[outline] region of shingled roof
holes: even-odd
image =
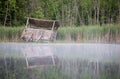
[[[54,23],[54,29],[57,30],[59,26],[60,26],[58,21],[56,20],[44,20],[33,18],[29,18],[29,24],[30,24],[37,27],[46,28],[47,29],[52,28],[52,27]]]

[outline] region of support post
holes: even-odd
[[[29,18],[27,18],[26,27],[26,29],[29,23]]]
[[[53,22],[52,31],[54,30],[55,22],[56,21]]]

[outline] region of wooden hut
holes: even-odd
[[[41,41],[47,40],[52,41],[56,40],[57,31],[59,26],[59,22],[56,20],[42,20],[34,18],[28,18],[27,21],[26,26],[22,33],[21,38],[22,39],[26,41],[36,41],[43,40]]]

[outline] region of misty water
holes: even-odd
[[[120,45],[118,44],[73,44],[50,44],[30,43],[0,43],[0,79],[120,79]]]

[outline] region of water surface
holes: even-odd
[[[0,43],[0,70],[1,70],[0,74],[0,78],[3,79],[48,79],[120,79],[120,60],[119,62],[120,56],[120,45],[118,44],[49,44],[31,43]]]

